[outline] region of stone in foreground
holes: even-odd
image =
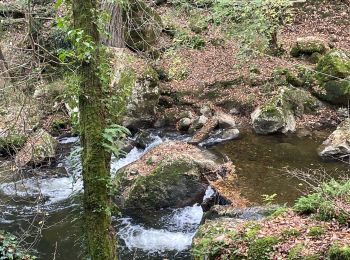
[[[230,175],[233,171],[233,166],[232,168],[225,164],[221,165],[214,161],[213,155],[203,151],[196,147],[182,142],[166,142],[146,153],[146,154],[137,161],[119,170],[116,175],[114,182],[116,186],[116,193],[114,197],[117,206],[122,210],[132,214],[133,211],[144,210],[155,210],[165,208],[176,208],[194,205],[196,203],[201,203],[206,190],[209,184]]]
[[[349,157],[350,155],[350,119],[347,119],[341,123],[337,128],[320,147],[319,150],[319,155],[324,158],[338,159],[341,158]]]

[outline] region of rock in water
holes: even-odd
[[[319,155],[324,158],[338,159],[341,158],[349,157],[350,155],[350,119],[347,119],[341,123],[337,128],[327,139],[320,147],[319,150]]]
[[[49,133],[42,129],[40,129],[30,137],[28,139],[23,148],[16,154],[15,160],[17,167],[22,167],[30,163],[37,164],[43,163],[51,160],[55,158],[56,154],[56,150],[58,145],[58,141],[49,134]]]
[[[277,95],[263,105],[259,107],[251,114],[252,124],[256,133],[261,134],[265,134],[294,132],[296,128],[295,116],[302,116],[305,112],[310,113],[316,110],[320,106],[320,102],[307,91],[291,87],[282,87]]]
[[[224,177],[231,174],[232,169],[225,167],[216,163],[210,155],[196,147],[182,142],[166,142],[148,152],[139,160],[123,168],[118,171],[114,182],[116,186],[116,194],[114,198],[118,207],[130,214],[138,210],[152,210],[171,207],[172,208],[183,207],[202,202],[203,197],[210,182]]]

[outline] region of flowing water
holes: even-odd
[[[47,177],[47,169],[36,169],[32,172],[26,172],[17,176],[13,175],[8,167],[4,167],[0,175],[0,228],[20,235],[26,248],[35,248],[40,259],[79,259],[83,256],[82,247],[82,234],[80,198],[82,187],[78,138],[64,138],[59,141],[64,148],[56,168],[51,170],[52,177]],[[303,188],[298,180],[289,177],[284,174],[285,168],[294,169],[323,169],[333,176],[337,176],[342,171],[349,171],[348,166],[335,162],[325,162],[319,159],[316,152],[317,146],[322,142],[323,138],[299,138],[295,136],[257,136],[246,132],[239,140],[217,145],[207,148],[220,157],[224,155],[229,157],[237,167],[238,183],[243,195],[253,203],[262,204],[262,194],[277,194],[276,201],[280,203],[292,203]],[[203,215],[202,209],[198,204],[181,209],[165,210],[140,218],[116,217],[112,220],[118,231],[119,255],[121,260],[136,259],[191,259],[190,250],[191,243]],[[166,137],[153,136],[153,142],[144,150],[134,148],[125,158],[119,160],[113,159],[111,167],[114,172],[120,168],[138,159],[148,150],[161,143],[165,139],[186,139],[175,135],[167,134]],[[208,188],[206,198],[214,192]],[[23,179],[24,174],[31,177]]]

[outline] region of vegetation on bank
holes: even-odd
[[[32,256],[28,254],[20,247],[18,246],[18,242],[17,237],[13,235],[2,230],[0,230],[0,259],[19,260],[31,260],[38,259],[34,256]]]
[[[229,218],[206,220],[205,224],[201,226],[194,240],[193,253],[196,259],[249,259],[253,260],[270,259],[297,259],[301,260],[324,259],[333,260],[340,259],[345,260],[350,259],[349,225],[350,217],[350,180],[338,181],[333,180],[323,184],[314,192],[298,199],[293,208],[281,208],[273,211],[264,219],[260,221],[246,221]]]

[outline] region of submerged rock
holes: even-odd
[[[202,202],[203,197],[210,182],[224,177],[231,174],[233,169],[216,163],[210,155],[194,146],[179,142],[166,142],[155,148],[147,153],[139,160],[134,163],[123,168],[118,171],[114,182],[116,187],[115,201],[119,208],[131,214],[136,210],[151,210],[171,207],[175,208],[188,206]]]
[[[325,140],[319,149],[319,155],[324,158],[338,159],[341,158],[349,157],[350,155],[350,120],[348,119],[347,119],[342,122],[332,134],[328,137],[326,141]]]
[[[321,89],[318,91],[316,91],[317,95],[321,98],[332,103],[337,104],[347,105],[348,101],[350,98],[350,54],[348,51],[340,50],[333,50],[325,55],[318,63],[316,69],[319,73],[316,76]]]
[[[22,167],[30,163],[37,164],[47,162],[54,159],[56,155],[57,146],[59,142],[43,129],[40,129],[34,133],[31,137],[29,137],[23,148],[16,154],[15,160],[17,167]]]

